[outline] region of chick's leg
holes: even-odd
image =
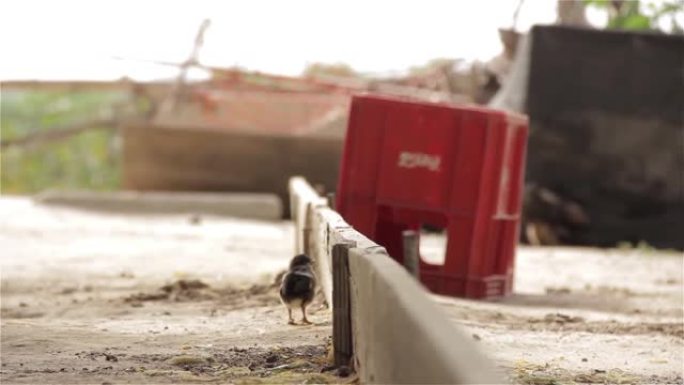
[[[295,323],[294,319],[292,315],[292,310],[288,307],[288,324],[292,325],[296,324]]]
[[[306,305],[302,305],[301,309],[302,311],[302,322],[305,324],[310,324],[313,323],[309,321],[306,316]]]

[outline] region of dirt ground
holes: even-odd
[[[288,222],[263,222],[191,215],[128,216],[96,213],[35,205],[29,200],[3,197],[0,201],[1,305],[1,338],[2,362],[0,382],[41,384],[54,383],[189,383],[212,382],[261,383],[286,382],[338,382],[347,380],[322,371],[328,365],[327,352],[331,331],[331,314],[319,301],[310,307],[311,326],[287,326],[286,312],[279,301],[274,281],[276,274],[286,267],[293,250],[293,228]]]
[[[293,249],[293,228],[290,222],[255,221],[189,214],[142,216],[107,214],[36,205],[28,199],[4,197],[0,198],[1,358],[0,379],[3,384],[16,383],[193,383],[216,382],[259,383],[311,383],[351,381],[326,370],[332,316],[318,301],[311,309],[312,326],[287,326],[286,312],[278,300],[273,278],[286,266]],[[516,295],[500,301],[473,301],[433,296],[455,323],[463,327],[513,382],[535,384],[574,383],[682,383],[684,339],[681,254],[657,252],[646,248],[604,251],[572,248],[521,248],[517,258]],[[441,237],[429,235],[422,240],[426,256],[433,259],[440,254]]]
[[[515,294],[502,300],[483,302],[432,296],[442,305],[454,322],[462,326],[498,363],[512,382],[535,384],[578,383],[683,383],[684,363],[684,301],[682,293],[683,257],[681,253],[656,251],[644,247],[626,250],[603,250],[587,248],[540,248],[520,247],[516,261]],[[429,236],[424,239],[426,253],[435,261],[440,253],[443,241],[439,237]]]

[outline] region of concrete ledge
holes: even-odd
[[[323,206],[327,206],[327,199],[320,197],[312,187],[301,177],[291,177],[288,183],[288,188],[290,200],[290,211],[291,217],[295,225],[295,254],[307,253],[308,236],[311,226],[311,211],[313,207]]]
[[[279,198],[273,194],[181,192],[139,192],[131,191],[109,192],[75,191],[48,191],[33,197],[36,202],[43,204],[68,206],[80,209],[109,212],[117,212],[129,214],[199,214],[225,216],[264,220],[280,220],[282,211],[282,204]]]
[[[319,209],[326,208],[328,204],[327,199],[320,197],[314,189],[301,177],[293,177],[289,180],[288,187],[290,198],[290,211],[295,227],[295,247],[294,254],[308,254],[313,260],[315,269],[319,284],[328,305],[332,304],[332,275],[330,257],[325,248],[327,244],[327,227],[318,215],[315,215]]]
[[[340,244],[349,245],[349,280],[351,307],[352,342],[355,366],[362,383],[449,384],[468,383],[500,384],[504,382],[496,376],[496,370],[470,339],[450,323],[445,314],[432,302],[423,288],[397,263],[388,256],[386,250],[355,230],[336,212],[329,208],[327,200],[319,196],[303,178],[295,177],[290,180],[289,187],[291,204],[296,236],[295,253],[306,252],[313,258],[321,288],[328,304],[332,305],[333,287],[332,261],[333,247]]]
[[[429,300],[423,288],[397,263],[385,254],[375,253],[358,248],[350,249],[349,259],[351,283],[353,345],[357,360],[357,367],[362,383],[429,384],[499,384],[504,382],[497,375],[494,367],[478,349],[470,338],[455,328],[439,308]]]

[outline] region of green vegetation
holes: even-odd
[[[102,127],[93,127],[93,129],[59,140],[49,142],[5,147],[0,152],[0,192],[8,194],[29,194],[52,188],[109,190],[118,189],[120,177],[118,138],[116,131]],[[105,119],[113,116],[113,105],[122,103],[128,96],[123,92],[41,92],[37,91],[7,92],[3,91],[0,100],[0,138],[4,141],[11,141],[28,135],[60,129],[71,124],[97,119]]]
[[[435,58],[420,66],[413,66],[409,68],[410,75],[418,76],[422,76],[434,73],[435,71],[453,67],[457,63],[458,59],[442,58]]]
[[[310,63],[305,69],[301,75],[306,78],[310,77],[323,76],[346,77],[359,77],[360,75],[350,66],[344,63]]]
[[[684,33],[684,28],[676,17],[684,14],[684,0],[651,1],[645,2],[637,0],[610,1],[604,0],[584,0],[587,6],[605,10],[608,12],[609,19],[606,28],[611,29],[646,30],[657,30],[680,34]],[[668,23],[668,27],[664,28],[662,27]]]

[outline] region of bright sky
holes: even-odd
[[[489,59],[501,51],[496,28],[510,27],[518,0],[456,0],[446,1],[424,0],[391,1],[351,0],[332,1],[318,0],[271,1],[259,0],[210,1],[202,0],[180,1],[78,0],[16,0],[4,1],[0,7],[0,79],[116,79],[125,75],[140,80],[175,76],[178,69],[150,64],[145,61],[156,60],[179,62],[188,57],[197,29],[205,17],[213,21],[206,33],[199,60],[204,64],[222,66],[238,65],[249,69],[296,76],[311,62],[343,62],[362,72],[381,73],[400,71],[438,57]],[[519,16],[518,29],[525,31],[534,23],[552,23],[555,19],[556,0],[525,0]],[[122,57],[128,60],[116,60],[112,57]]]

